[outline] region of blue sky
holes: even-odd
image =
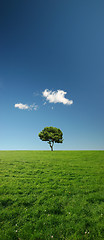
[[[104,0],[90,0],[86,1],[82,0],[64,0],[33,0],[29,1],[21,0],[16,1],[12,0],[5,0],[1,2],[0,11],[0,150],[30,149],[37,150],[48,150],[49,146],[46,142],[42,142],[38,137],[38,133],[46,126],[52,126],[60,128],[63,132],[64,136],[64,140],[63,144],[56,144],[55,147],[56,150],[104,149]],[[44,92],[48,94],[45,96]],[[60,96],[60,90],[62,91]]]

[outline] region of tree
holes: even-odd
[[[38,137],[39,135],[39,138],[43,141],[47,141],[50,146],[51,150],[52,151],[53,151],[53,147],[54,143],[62,143],[63,141],[63,134],[61,130],[55,127],[46,127],[39,133]]]

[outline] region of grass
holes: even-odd
[[[52,152],[46,151],[0,151],[0,160],[1,166],[0,171],[1,175],[0,180],[1,181],[0,188],[0,240],[49,240],[53,239],[58,240],[99,240],[104,239],[104,151],[56,151]]]

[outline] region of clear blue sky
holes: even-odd
[[[48,150],[49,146],[46,142],[42,142],[38,137],[38,133],[46,126],[52,126],[60,128],[64,134],[64,144],[55,144],[55,149],[63,150],[92,149],[104,149],[104,0],[52,0],[15,0],[3,0],[0,5],[0,150],[28,149],[39,150]],[[64,99],[72,100],[74,104],[63,104],[63,102],[50,102],[42,93],[46,90],[52,96],[54,90],[57,96],[57,91],[61,90],[68,93],[64,97]]]

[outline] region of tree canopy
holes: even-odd
[[[39,136],[39,138],[43,141],[47,141],[51,148],[51,151],[53,151],[53,147],[54,143],[62,143],[63,141],[63,134],[61,130],[55,127],[51,127],[53,126],[49,127],[46,127],[40,132],[38,136]]]

